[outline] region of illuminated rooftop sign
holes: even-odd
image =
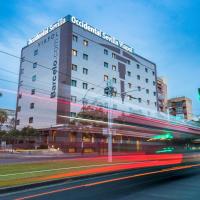
[[[104,32],[98,29],[97,29],[90,25],[88,23],[78,19],[76,17],[69,15],[65,17],[60,19],[55,23],[46,28],[42,31],[37,34],[37,35],[32,38],[28,40],[27,44],[29,45],[34,42],[36,41],[47,34],[60,26],[66,22],[69,21],[74,24],[75,24],[80,27],[110,42],[118,46],[131,53],[135,52],[134,51],[134,49],[121,41],[117,40],[115,37],[111,36]]]

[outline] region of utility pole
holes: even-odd
[[[112,86],[112,82],[111,80],[107,82],[107,87],[105,89],[105,95],[106,93],[109,98],[108,109],[108,162],[112,162],[112,130],[111,132],[112,126],[112,98],[114,90],[114,87]]]

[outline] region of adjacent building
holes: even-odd
[[[15,110],[10,109],[0,108],[0,110],[5,111],[7,115],[7,120],[6,122],[2,124],[1,130],[8,131],[13,129],[14,128],[15,118]]]
[[[133,48],[100,30],[73,16],[68,15],[47,28],[28,41],[27,45],[21,50],[21,58],[16,113],[16,126],[18,130],[28,125],[40,129],[53,127],[67,123],[69,119],[76,117],[85,103],[105,108],[108,107],[109,99],[106,95],[104,90],[108,83],[112,85],[115,89],[112,100],[112,108],[116,110],[122,110],[128,112],[141,107],[148,110],[158,111],[156,64],[153,62],[135,53]]]
[[[192,120],[193,116],[192,115],[192,100],[186,97],[175,97],[177,98],[172,98],[168,100],[168,104],[169,112],[170,114],[177,117],[178,118],[183,119]]]
[[[167,103],[168,99],[167,94],[167,82],[165,78],[163,77],[158,77],[157,81],[157,85],[158,99],[158,110],[161,112],[165,112],[166,114],[167,110]]]

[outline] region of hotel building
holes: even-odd
[[[75,117],[81,110],[84,104],[108,108],[109,99],[106,95],[104,90],[109,82],[114,89],[112,100],[112,109],[128,112],[142,108],[148,111],[152,111],[156,112],[158,110],[157,89],[157,81],[156,64],[141,56],[135,53],[133,48],[100,30],[95,28],[71,15],[68,15],[44,30],[28,41],[27,45],[22,48],[16,111],[16,128],[21,129],[26,126],[31,126],[38,129],[45,129],[68,123],[69,119]]]

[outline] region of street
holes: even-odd
[[[153,172],[149,173],[140,173],[138,177],[134,171],[129,171],[96,177],[72,181],[68,181],[64,183],[26,190],[8,194],[1,194],[0,199],[7,200],[15,199],[19,200],[26,199],[30,199],[45,200],[43,199],[53,200],[68,199],[66,200],[93,199],[97,200],[108,199],[127,200],[132,199],[151,200],[158,200],[162,199],[167,200],[171,199],[192,200],[197,199],[200,194],[199,188],[200,182],[200,168],[195,168],[191,169],[170,171],[170,166],[165,173],[160,173],[159,169]]]

